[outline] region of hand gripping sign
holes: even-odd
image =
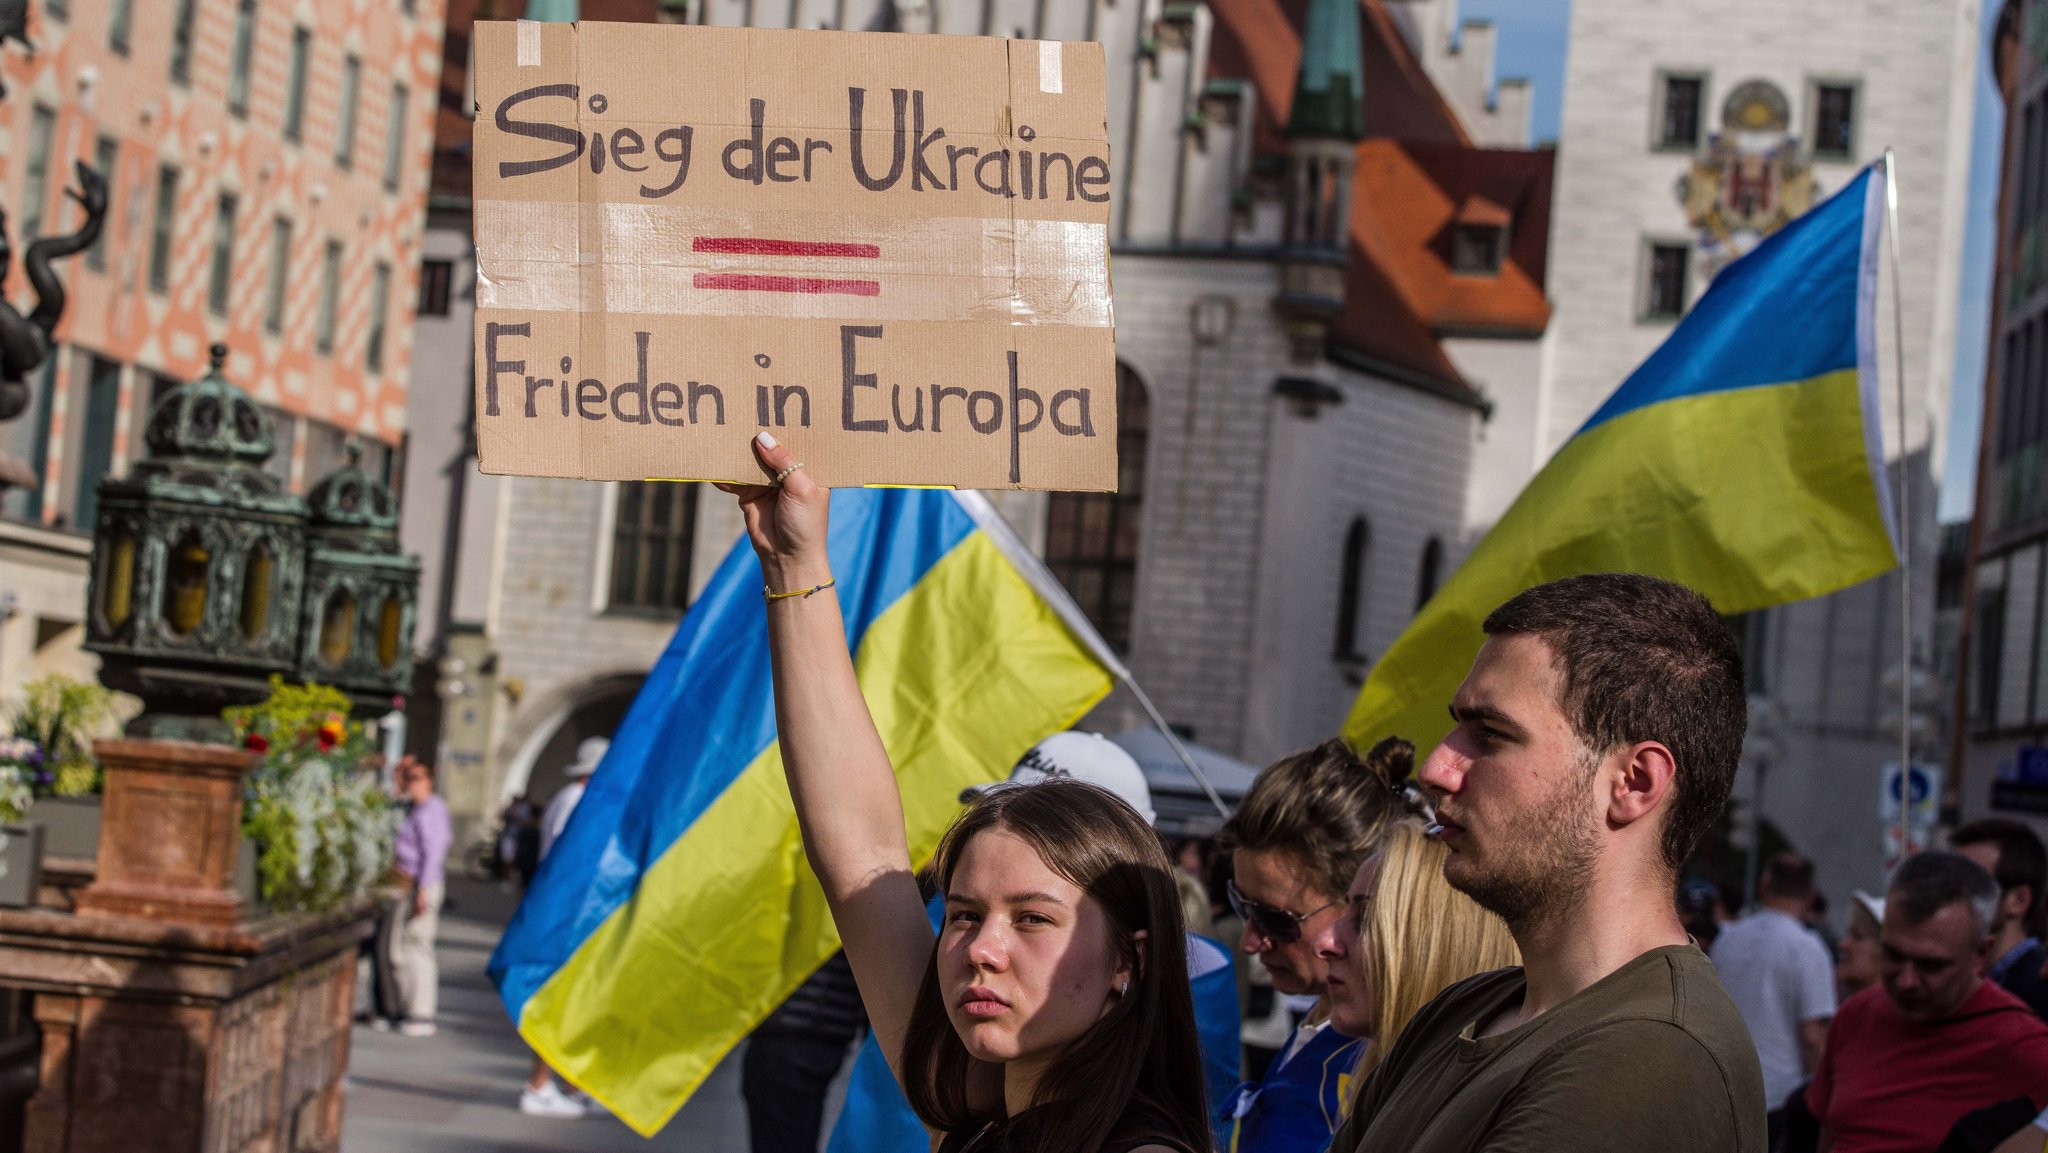
[[[488,473],[608,479],[759,479],[747,443],[762,428],[792,446],[819,482],[1110,491],[1116,486],[1115,358],[1108,270],[1109,167],[1100,45],[894,34],[519,21],[476,25],[475,235],[478,264],[475,388],[480,465]]]

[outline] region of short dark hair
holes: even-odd
[[[1727,627],[1704,596],[1680,584],[1640,574],[1606,573],[1567,578],[1532,588],[1512,598],[1486,618],[1482,627],[1489,636],[1530,635],[1548,644],[1563,681],[1561,707],[1582,744],[1602,753],[1624,744],[1654,740],[1670,749],[1677,766],[1661,842],[1665,866],[1676,873],[1703,834],[1721,817],[1731,789],[1748,717],[1741,656]]]
[[[1230,851],[1249,850],[1285,853],[1307,866],[1317,887],[1328,896],[1342,897],[1389,821],[1401,811],[1394,788],[1413,758],[1413,745],[1388,740],[1361,759],[1342,739],[1333,739],[1288,756],[1265,768],[1217,835],[1218,847]]]
[[[1775,897],[1796,899],[1811,897],[1814,892],[1815,866],[1811,860],[1796,853],[1784,852],[1775,855],[1766,862],[1761,886],[1765,893]]]
[[[2029,886],[2031,897],[2023,922],[2030,935],[2043,936],[2044,907],[2048,905],[2048,851],[2032,828],[2017,819],[1991,817],[1978,820],[1961,826],[1949,838],[1950,845],[1957,848],[1988,843],[1996,846],[1998,857],[1993,874],[2002,893],[2022,885]]]
[[[1952,903],[1966,902],[1980,935],[1990,932],[2000,889],[1992,874],[1970,858],[1956,852],[1933,850],[1910,856],[1894,871],[1887,886],[1886,913],[1897,909],[1909,925],[1923,924]]]

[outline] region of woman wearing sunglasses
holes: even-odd
[[[829,493],[810,480],[788,450],[763,433],[754,450],[773,483],[719,486],[737,495],[765,578],[779,743],[809,862],[822,884],[881,1049],[940,1153],[1208,1153],[1210,1138],[1178,897],[1163,847],[1143,818],[1108,791],[1066,779],[993,791],[975,802],[942,839],[931,869],[946,907],[936,942],[913,876],[895,775],[856,681],[826,551]]]
[[[1234,913],[1244,921],[1242,949],[1264,963],[1277,993],[1322,997],[1327,989],[1328,964],[1316,951],[1314,937],[1343,913],[1347,888],[1400,806],[1385,765],[1357,757],[1342,740],[1332,740],[1279,761],[1263,770],[1218,837],[1219,845],[1233,852],[1233,876],[1226,888]],[[1326,1002],[1318,1001],[1259,1079],[1240,1087],[1226,1104],[1219,1120],[1227,1153],[1322,1153],[1347,1106],[1337,1088],[1358,1060],[1362,1043],[1331,1030]]]

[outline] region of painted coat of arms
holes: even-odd
[[[1814,178],[1797,139],[1789,133],[1789,106],[1783,93],[1766,81],[1752,80],[1735,87],[1722,106],[1722,130],[1710,136],[1704,152],[1678,182],[1676,192],[1690,226],[1697,231],[1704,272],[1710,276],[1731,261],[1752,249],[1759,241],[1811,207],[1817,197]]]

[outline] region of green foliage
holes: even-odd
[[[100,771],[91,749],[93,739],[117,734],[119,726],[114,692],[95,682],[78,680],[54,673],[24,684],[24,698],[13,714],[13,736],[34,741],[42,751],[47,790],[59,796],[79,796],[99,793],[101,786]]]
[[[388,872],[398,816],[375,771],[379,756],[359,723],[348,719],[352,703],[343,692],[320,684],[291,685],[272,675],[270,698],[261,704],[224,710],[223,717],[244,746],[263,753],[264,761],[250,777],[245,798],[243,833],[259,843],[259,886],[264,900],[274,909],[319,910],[365,892],[383,880]]]

